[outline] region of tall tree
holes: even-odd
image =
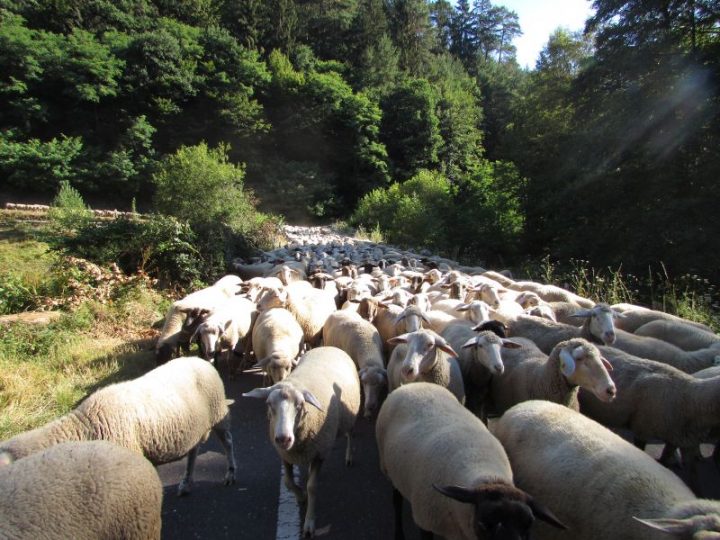
[[[434,38],[434,33],[431,26],[429,7],[426,0],[388,0],[387,5],[392,34],[400,55],[400,66],[414,76],[422,76],[426,71],[431,59],[431,50],[435,47]]]

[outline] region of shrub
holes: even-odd
[[[63,179],[60,183],[60,188],[52,204],[48,214],[50,221],[52,230],[59,234],[70,234],[79,229],[88,225],[94,217],[92,211],[86,206],[80,193],[70,185],[69,181]]]

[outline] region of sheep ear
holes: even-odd
[[[323,411],[323,407],[322,406],[318,400],[311,392],[307,390],[303,390],[302,394],[306,402],[309,403],[317,408],[318,410]]]
[[[581,318],[587,318],[592,316],[592,311],[587,309],[583,309],[585,310],[580,310],[570,315],[570,317]]]
[[[263,369],[265,369],[268,365],[271,359],[271,356],[267,356],[257,361],[256,364],[252,367]]]
[[[691,519],[677,519],[667,518],[647,519],[643,519],[633,516],[633,519],[653,529],[661,531],[669,534],[678,535],[687,534],[693,530],[693,524]]]
[[[274,386],[269,386],[271,387],[259,388],[254,389],[249,392],[241,394],[244,397],[250,397],[255,398],[266,399],[274,389]]]
[[[507,348],[514,349],[522,348],[521,344],[509,339],[507,339],[501,338],[503,348]]]
[[[389,344],[408,343],[409,333],[406,333],[389,339],[388,342]]]
[[[566,377],[570,377],[575,372],[576,366],[575,359],[566,349],[562,349],[559,354],[560,359],[561,363],[561,370],[562,374]]]
[[[612,310],[612,314],[614,318],[618,318],[622,319],[627,317],[626,314],[623,313],[615,310]]]
[[[470,305],[465,303],[457,306],[456,306],[455,310],[458,311],[465,311],[469,310],[470,306]]]
[[[602,357],[600,359],[604,366],[608,372],[613,371],[613,367],[612,365],[606,358]]]
[[[295,367],[298,365],[300,360],[297,357],[291,360],[291,362],[292,366]]]
[[[474,503],[477,498],[477,491],[457,485],[439,486],[433,482],[432,486],[435,490],[444,495],[458,501],[466,503]]]
[[[421,312],[420,315],[421,319],[427,323],[430,324],[430,320],[429,319],[426,315],[425,313]]]
[[[437,336],[435,339],[435,346],[439,349],[448,354],[452,356],[457,357],[458,355],[452,347],[441,337]]]
[[[404,311],[398,315],[395,319],[395,320],[394,324],[396,325],[400,323],[406,316],[406,312]]]
[[[473,347],[476,345],[477,338],[476,337],[472,337],[474,338],[471,338],[464,343],[461,348],[464,349],[468,348]]]
[[[557,518],[548,508],[534,500],[532,497],[528,497],[527,503],[529,508],[531,509],[535,517],[559,529],[567,530],[569,528]]]

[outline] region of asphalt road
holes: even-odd
[[[277,540],[294,537],[278,534],[278,507],[281,479],[281,462],[268,437],[265,400],[240,397],[242,393],[262,385],[262,375],[256,372],[247,372],[230,381],[226,381],[227,397],[236,400],[231,407],[235,454],[238,466],[235,485],[227,487],[222,484],[226,463],[220,444],[212,437],[203,445],[197,460],[192,494],[183,498],[176,496],[176,488],[184,472],[185,460],[161,466],[158,471],[165,487],[163,507],[163,538],[175,540],[196,539],[236,539]],[[338,439],[331,455],[321,470],[317,507],[316,536],[324,540],[393,539],[393,519],[391,485],[379,470],[377,449],[374,438],[374,424],[363,418],[358,418],[354,435],[355,464],[347,469],[344,464],[345,438]],[[720,474],[709,460],[702,464],[701,480],[702,496],[720,499]],[[404,529],[408,540],[420,539],[419,531],[413,526],[407,502],[404,514]],[[290,520],[301,525],[301,512],[290,497]],[[648,452],[658,457],[661,445],[649,445]],[[282,512],[284,521],[288,519],[287,512]],[[707,456],[712,448],[704,447]]]

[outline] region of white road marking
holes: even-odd
[[[277,519],[276,540],[296,540],[300,538],[301,531],[300,512],[295,495],[287,489],[283,480],[283,467],[281,463],[280,486],[277,514]],[[300,478],[299,467],[295,466],[293,470],[294,481],[299,485]]]

